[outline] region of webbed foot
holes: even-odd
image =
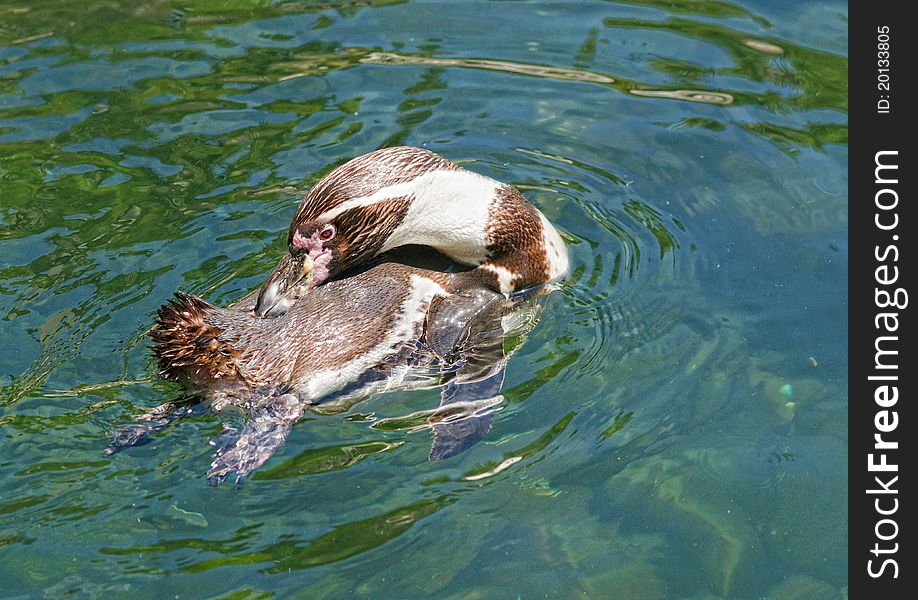
[[[285,393],[270,398],[266,404],[256,409],[249,417],[243,429],[234,441],[220,444],[210,468],[206,475],[211,484],[218,485],[235,473],[235,485],[240,485],[243,479],[269,459],[283,443],[293,426],[298,421],[307,403],[292,393]]]

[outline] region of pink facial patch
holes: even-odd
[[[291,241],[291,246],[295,249],[300,250],[305,249],[312,258],[315,258],[317,254],[324,250],[323,243],[317,239],[318,235],[318,231],[308,238],[304,236],[297,230],[294,235]]]
[[[314,258],[313,267],[313,286],[319,285],[328,279],[330,273],[328,266],[332,258],[331,252],[323,252]]]
[[[294,234],[291,244],[294,248],[299,249],[305,249],[309,244],[309,240],[306,238],[297,230]]]

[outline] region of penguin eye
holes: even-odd
[[[328,224],[319,234],[319,239],[322,241],[328,241],[332,239],[335,235],[336,231],[334,225]]]

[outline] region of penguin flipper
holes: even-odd
[[[433,432],[433,442],[429,458],[433,461],[445,459],[463,452],[482,439],[492,427],[492,413],[503,400],[500,391],[504,381],[506,361],[502,317],[510,310],[507,301],[502,295],[487,290],[475,289],[455,294],[439,304],[428,318],[428,344],[451,364],[459,364],[458,369],[446,373],[442,382],[440,407],[428,419]],[[431,343],[430,331],[436,332]]]
[[[218,449],[207,475],[208,480],[215,485],[222,483],[230,474],[235,473],[235,483],[240,484],[244,478],[267,461],[283,443],[292,428],[302,415],[308,403],[295,393],[285,392],[271,397],[269,402],[255,409],[250,413],[240,434],[231,440],[218,445]]]
[[[200,412],[208,405],[197,397],[189,397],[161,403],[147,412],[135,418],[137,422],[122,426],[116,430],[112,440],[103,453],[106,457],[131,447],[143,445],[152,441],[152,436],[181,418]]]

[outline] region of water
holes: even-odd
[[[733,3],[719,0],[556,3],[228,2],[7,3],[0,7],[0,417],[0,597],[138,597],[607,598],[836,598],[846,594],[847,508],[847,215],[847,10],[844,2]],[[437,405],[436,390],[395,393],[368,399],[344,414],[309,414],[276,456],[240,488],[207,486],[204,477],[223,418],[206,414],[177,422],[149,444],[103,458],[112,431],[145,409],[177,396],[179,387],[156,379],[147,337],[156,310],[177,288],[226,304],[258,286],[284,248],[284,234],[301,191],[350,157],[393,144],[421,145],[523,190],[569,238],[574,272],[507,366],[506,402],[486,440],[454,460],[428,463],[429,434],[396,419]]]

